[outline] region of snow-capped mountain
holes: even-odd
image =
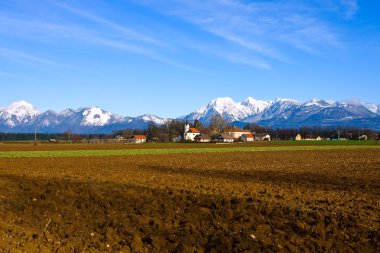
[[[125,117],[105,111],[99,107],[94,106],[90,107],[85,107],[74,110],[75,109],[67,109],[58,113],[51,110],[41,113],[32,105],[23,100],[12,104],[6,107],[0,107],[0,132],[34,132],[36,130],[40,132],[63,132],[69,130],[78,133],[110,133],[114,130],[118,130],[128,128],[144,128],[152,121],[157,124],[163,124],[165,120],[153,115],[144,115],[136,117]]]
[[[19,101],[13,103],[7,107],[0,107],[0,115],[1,123],[2,123],[11,127],[17,126],[17,125],[26,123],[28,122],[35,117],[40,113],[34,106],[25,101]]]
[[[307,126],[322,126],[326,127],[341,126],[347,126],[373,128],[376,129],[380,128],[379,121],[380,115],[369,110],[364,104],[355,102],[342,102],[318,100],[314,99],[305,103],[295,102],[289,104],[287,102],[285,106],[280,102],[282,110],[278,110],[277,108],[269,108],[262,114],[256,115],[254,118],[254,122],[271,127],[289,128]],[[242,121],[248,122],[249,118]]]
[[[296,108],[301,105],[301,103],[297,101],[289,99],[282,99],[278,98],[266,108],[260,113],[255,115],[252,119],[253,120],[265,119],[269,119],[279,117],[286,119],[289,117],[291,112]],[[244,121],[249,121],[249,118],[245,118]]]
[[[268,127],[283,128],[298,128],[304,126],[348,126],[380,129],[380,107],[373,104],[366,104],[356,100],[346,101],[328,101],[320,99],[313,99],[306,102],[300,102],[295,100],[278,98],[274,101],[268,101],[256,100],[250,97],[242,102],[235,102],[230,98],[218,98],[213,100],[208,104],[181,118],[189,121],[198,120],[205,123],[209,122],[212,116],[218,113],[227,121],[235,121],[236,124],[255,123]]]
[[[367,109],[374,113],[380,113],[380,105],[376,105],[371,103],[367,103],[363,104]]]
[[[248,107],[250,109],[250,113],[248,114],[258,114],[262,112],[274,102],[270,101],[257,100],[251,97],[248,97],[247,99],[242,102],[241,101],[241,105]]]
[[[148,122],[152,122],[158,125],[161,125],[165,123],[166,121],[166,120],[161,118],[154,115],[146,114],[139,116],[135,119],[137,119]]]
[[[298,128],[304,126],[314,126],[327,127],[348,126],[380,130],[380,105],[364,103],[357,100],[343,101],[330,101],[319,99],[313,99],[306,102],[300,102],[295,100],[279,98],[273,101],[256,100],[250,97],[241,102],[236,102],[228,97],[215,99],[191,113],[176,119],[190,121],[199,120],[205,124],[209,123],[212,116],[219,113],[225,120],[242,125],[249,123],[256,123],[263,126],[275,128]],[[95,106],[76,109],[67,109],[61,112],[57,112],[49,110],[41,113],[37,108],[25,101],[19,101],[5,107],[0,107],[0,132],[32,132],[36,131],[50,133],[58,133],[70,130],[76,133],[111,133],[115,130],[130,128],[146,128],[151,121],[158,125],[164,124],[166,120],[153,115],[147,114],[136,117],[130,117],[114,114]]]
[[[241,120],[251,115],[260,113],[266,109],[273,102],[269,102],[260,100],[256,100],[250,97],[248,97],[245,101],[241,102],[234,102],[230,97],[225,97],[223,98],[216,98],[206,105],[203,106],[188,115],[183,117],[184,120],[192,121],[197,120],[207,123],[209,122],[212,116],[218,113],[227,121],[236,121]]]

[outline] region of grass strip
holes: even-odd
[[[242,147],[220,148],[188,148],[166,149],[134,149],[112,150],[73,150],[51,151],[4,151],[0,152],[0,157],[3,158],[32,157],[70,157],[93,156],[112,156],[135,155],[144,155],[167,154],[185,154],[208,153],[235,152],[252,152],[275,151],[302,151],[325,150],[346,150],[369,149],[380,149],[380,145],[366,146],[339,145],[335,146],[300,146],[256,147]]]

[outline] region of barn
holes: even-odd
[[[145,143],[147,139],[146,135],[133,135],[131,138],[131,140],[135,143]]]

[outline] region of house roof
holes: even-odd
[[[188,132],[195,133],[200,133],[200,131],[198,129],[194,128],[190,128]]]
[[[234,126],[228,126],[230,127],[226,127],[223,131],[224,132],[249,132],[249,130],[244,130],[238,127]]]
[[[271,136],[267,133],[256,133],[256,137],[264,137],[268,135]]]
[[[248,138],[254,138],[253,134],[242,134]]]
[[[205,135],[198,135],[194,138],[205,139],[210,139],[210,137]]]
[[[224,134],[220,134],[222,135],[218,135],[220,136],[224,139],[234,139],[234,137],[230,135]]]
[[[132,138],[137,139],[146,139],[147,138],[146,135],[133,135]]]

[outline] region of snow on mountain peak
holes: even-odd
[[[75,114],[75,110],[69,108],[67,109],[66,109],[59,113],[59,116],[66,117],[67,117],[71,116]]]
[[[257,100],[251,97],[249,97],[241,103],[244,106],[248,107],[250,110],[251,111],[250,114],[257,114],[262,112],[272,104],[272,101]]]
[[[380,105],[376,105],[371,103],[367,103],[363,105],[370,111],[374,113],[380,113]]]
[[[82,114],[84,117],[82,122],[81,125],[86,126],[103,126],[107,124],[111,118],[111,113],[103,111],[101,108],[97,107],[92,107],[85,109],[82,113]]]
[[[0,108],[0,118],[5,121],[7,125],[12,127],[23,122],[26,122],[40,114],[40,113],[34,106],[27,102],[23,100],[19,101],[18,101],[11,104],[7,107]]]
[[[322,99],[319,99],[316,98],[312,99],[308,101],[303,105],[308,106],[317,106],[324,107],[331,106],[331,103],[328,102]]]
[[[284,98],[278,98],[273,102],[276,103],[287,103],[296,104],[300,104],[302,103],[296,100]]]
[[[342,100],[340,103],[343,105],[351,105],[355,106],[362,105],[364,104],[358,99],[350,99],[348,100]]]
[[[214,99],[208,104],[213,107],[218,111],[221,112],[235,105],[235,103],[231,98],[227,97],[220,97],[215,99]]]
[[[158,117],[154,115],[146,114],[139,116],[138,118],[144,119],[143,120],[148,122],[152,122],[156,124],[161,125],[165,123],[166,121],[167,120]]]
[[[220,97],[216,98],[212,100],[211,99],[211,103],[216,104],[231,103],[234,103],[233,99],[229,97]]]
[[[229,97],[220,97],[212,100],[208,104],[201,107],[192,113],[184,117],[188,120],[194,120],[196,119],[206,121],[206,122],[216,113],[220,114],[224,118],[229,121],[241,120],[251,115],[260,113],[266,109],[272,102],[270,101],[256,100],[250,97],[242,102],[235,102]]]
[[[24,100],[23,100],[12,103],[10,106],[7,107],[7,108],[10,113],[11,111],[13,115],[14,114],[21,117],[26,116],[34,116],[39,114],[39,111],[31,104]]]
[[[19,100],[21,101],[16,101],[12,103],[11,103],[9,107],[33,107],[33,105],[24,100]]]

